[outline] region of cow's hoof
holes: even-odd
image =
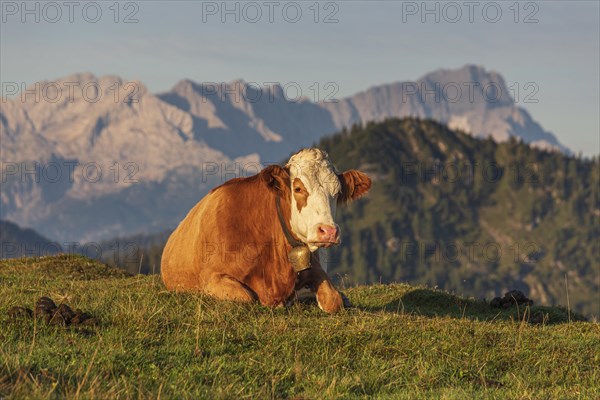
[[[339,311],[343,308],[343,302],[342,297],[340,293],[336,291],[329,293],[325,296],[317,294],[317,303],[320,309],[328,313],[335,313]]]

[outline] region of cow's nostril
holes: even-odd
[[[317,225],[317,236],[320,241],[327,242],[334,242],[338,240],[339,234],[339,229],[337,225],[323,225]]]

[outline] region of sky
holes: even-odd
[[[466,64],[476,64],[500,73],[518,96],[517,102],[531,113],[533,118],[575,152],[588,156],[600,154],[600,1],[495,2],[349,1],[261,1],[249,2],[227,1],[172,1],[74,2],[2,1],[0,33],[0,77],[3,95],[7,83],[29,84],[42,80],[52,80],[80,72],[117,75],[127,80],[140,80],[154,93],[168,90],[183,78],[201,82],[227,82],[238,79],[261,84],[274,82],[301,88],[301,94],[314,100],[322,100],[335,89],[334,98],[341,98],[380,84],[417,79],[427,73],[440,68],[458,68]]]

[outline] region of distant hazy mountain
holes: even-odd
[[[24,229],[8,221],[0,220],[0,258],[16,258],[26,256],[40,256],[56,254],[62,251],[62,246],[40,235],[32,229]]]
[[[338,129],[358,122],[379,121],[392,117],[415,117],[432,119],[446,124],[453,129],[459,129],[478,137],[491,137],[500,143],[512,136],[520,138],[525,142],[544,149],[556,149],[569,152],[567,148],[561,144],[553,134],[544,130],[538,123],[534,121],[526,110],[516,105],[502,76],[495,72],[489,72],[481,67],[469,65],[455,70],[442,69],[428,74],[414,82],[400,82],[374,87],[335,103],[322,103],[330,112]],[[521,100],[525,100],[523,94],[525,83],[520,83]],[[531,94],[535,88],[531,87],[527,93]]]
[[[38,101],[32,96],[10,100],[3,104],[1,113],[3,180],[1,196],[2,217],[33,227],[46,235],[62,240],[95,240],[124,233],[163,229],[185,214],[185,209],[215,183],[199,173],[207,161],[216,163],[229,162],[229,157],[194,138],[192,116],[149,93],[141,83],[135,81],[129,86],[118,77],[96,77],[87,73],[67,77],[55,82],[63,91],[60,102]],[[90,84],[92,93],[86,95],[81,89],[73,91],[72,97],[63,92],[75,82],[80,88]],[[96,85],[103,92],[98,101],[92,102]],[[135,90],[136,102],[127,102],[127,95]],[[120,88],[116,96],[113,88]]]
[[[0,111],[2,182],[0,217],[34,228],[43,234],[61,240],[93,240],[142,232],[158,232],[175,226],[189,208],[213,186],[236,175],[255,172],[257,162],[278,162],[300,148],[310,145],[322,137],[354,123],[408,115],[432,118],[479,136],[491,136],[499,141],[515,136],[541,147],[565,149],[552,134],[545,131],[523,109],[516,106],[501,76],[477,66],[467,66],[460,69],[436,71],[412,83],[395,83],[373,88],[335,103],[315,103],[305,99],[293,102],[286,99],[280,86],[266,87],[258,90],[240,81],[213,86],[182,80],[169,92],[153,95],[139,82],[127,82],[115,76],[96,77],[90,74],[78,74],[50,82],[40,82],[27,90],[37,94],[16,97],[2,102]],[[456,86],[463,89],[459,98],[451,89]]]
[[[231,158],[246,156],[250,153],[257,153],[263,161],[277,162],[286,155],[319,140],[323,135],[334,133],[338,129],[334,124],[330,112],[317,104],[305,99],[293,102],[286,99],[282,88],[278,85],[257,89],[243,81],[235,81],[227,84],[213,85],[198,84],[188,80],[182,80],[170,91],[157,96],[164,101],[189,114],[193,121],[192,131],[194,139],[222,152]]]

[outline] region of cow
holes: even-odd
[[[318,250],[340,244],[340,227],[333,221],[337,204],[345,204],[366,194],[371,189],[371,179],[364,173],[353,169],[340,174],[330,161],[327,152],[312,147],[295,153],[284,166],[270,165],[251,177],[232,179],[214,189],[192,208],[168,239],[161,260],[161,276],[168,290],[202,292],[215,298],[243,302],[257,302],[269,306],[286,305],[298,291],[307,288],[315,295],[319,309],[332,314],[343,308],[343,297],[334,287],[319,260]]]

